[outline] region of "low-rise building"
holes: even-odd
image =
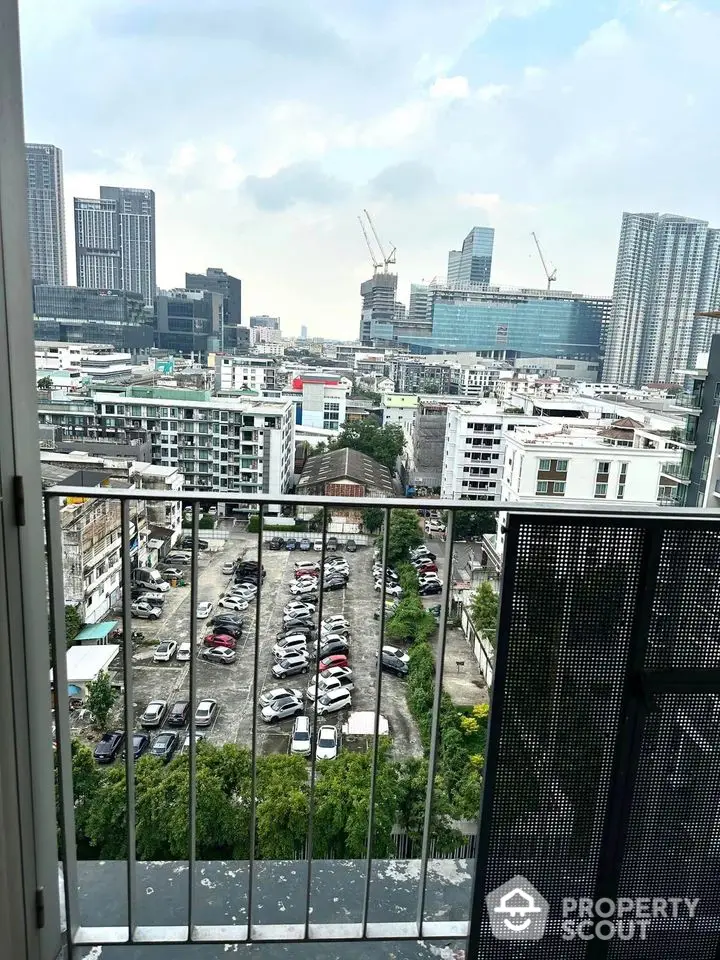
[[[340,378],[317,375],[303,374],[293,378],[289,385],[282,390],[282,397],[292,401],[295,413],[294,418],[297,425],[337,432],[346,420],[347,397],[350,391],[349,381],[342,382]]]
[[[367,455],[349,448],[342,449],[311,457],[307,460],[297,485],[298,495],[306,495],[336,497],[388,497],[393,495],[392,477],[386,467]]]
[[[35,361],[37,374],[51,374],[62,371],[77,375],[79,379],[105,380],[129,378],[132,374],[132,358],[129,352],[117,350],[112,344],[84,344],[43,341],[36,341],[35,346]]]
[[[248,391],[263,395],[266,391],[275,391],[277,383],[277,367],[274,359],[255,356],[248,357],[216,354],[209,359],[214,368],[215,374],[215,392]]]

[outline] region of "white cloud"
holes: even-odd
[[[497,210],[501,203],[501,197],[496,193],[461,193],[457,198],[459,204],[463,207],[478,208],[489,212],[493,212]]]
[[[576,57],[580,58],[587,57],[612,57],[618,55],[630,45],[630,37],[626,28],[619,20],[614,19],[606,22],[597,28],[591,31],[588,37],[576,50]]]
[[[474,93],[474,97],[481,102],[488,103],[500,98],[509,91],[509,86],[504,84],[497,84],[489,83],[477,89]]]
[[[436,79],[430,88],[429,94],[432,99],[463,99],[468,97],[469,93],[469,83],[467,78],[463,76],[454,76],[450,77],[440,77]]]

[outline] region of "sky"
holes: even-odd
[[[495,227],[494,283],[543,287],[545,278],[530,232],[536,231],[561,288],[589,294],[611,294],[622,210],[658,211],[700,217],[720,227],[718,91],[720,87],[720,0],[358,0],[20,0],[26,140],[59,145],[64,155],[70,283],[75,274],[72,234],[72,197],[95,197],[100,184],[154,188],[157,196],[157,281],[161,288],[184,286],[184,273],[218,266],[243,279],[243,314],[280,315],[284,332],[350,339],[357,337],[360,313],[359,284],[373,273],[357,217],[367,207],[385,244],[396,247],[399,298],[407,302],[410,283],[445,277],[448,254],[476,224]]]

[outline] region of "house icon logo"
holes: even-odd
[[[534,886],[524,876],[518,875],[486,894],[486,902],[492,933],[497,939],[527,941],[541,939],[544,934],[549,912],[549,904]]]

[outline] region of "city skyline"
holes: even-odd
[[[80,0],[64,11],[43,0],[25,0],[21,11],[27,140],[57,143],[65,152],[65,196],[93,196],[98,183],[153,187],[158,197],[158,286],[181,287],[184,272],[217,262],[246,284],[246,312],[280,315],[290,333],[309,321],[318,336],[357,331],[357,291],[370,266],[355,216],[367,206],[383,239],[396,245],[401,299],[408,303],[408,284],[444,274],[447,253],[473,224],[495,226],[494,281],[542,288],[545,280],[530,232],[534,231],[558,273],[557,288],[608,295],[612,286],[621,210],[669,210],[720,222],[720,199],[707,189],[720,134],[708,120],[720,70],[714,55],[720,38],[720,12],[706,0],[571,3],[566,0],[507,0],[482,8],[457,0],[444,7],[402,0],[385,12],[380,46],[376,4],[330,7],[315,0],[268,9],[216,1],[214,17],[201,16],[195,3],[92,3]],[[55,109],[46,92],[51,77],[58,102],[74,104],[73,114]],[[87,83],[87,76],[113,70],[113,86]],[[128,46],[142,51],[131,72],[126,69]],[[187,124],[187,116],[203,116],[203,133]],[[446,31],[447,22],[463,23],[462,31]],[[318,298],[317,270],[323,270],[322,293]],[[190,55],[195,69],[182,70]]]

